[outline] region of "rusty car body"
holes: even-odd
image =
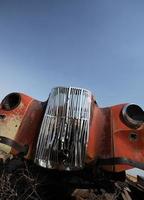
[[[95,167],[99,165],[106,171],[115,172],[121,172],[133,167],[144,169],[144,113],[141,107],[135,104],[124,103],[103,108],[99,107],[94,97],[91,92],[85,89],[73,87],[57,87],[52,89],[48,98],[45,102],[38,101],[24,94],[18,93],[12,93],[7,95],[2,101],[0,105],[0,158],[4,160],[8,155],[17,156],[22,153],[26,160],[31,160],[37,165],[49,169],[69,171],[81,170],[90,166]]]

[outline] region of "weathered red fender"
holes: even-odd
[[[107,164],[103,168],[109,171],[113,171],[118,172],[126,170],[133,167],[134,164],[135,167],[144,168],[144,126],[143,122],[144,118],[143,116],[144,114],[142,109],[138,106],[134,104],[122,104],[104,108],[100,108],[95,105],[93,108],[93,112],[91,120],[90,131],[87,152],[87,162],[89,163],[93,160],[97,160],[97,158],[104,159],[102,160],[108,162],[100,162]],[[114,163],[111,166],[110,163]]]
[[[11,93],[4,98],[1,103],[0,110],[0,148],[1,154],[0,156],[3,157],[4,155],[11,154],[15,155],[21,153],[21,151],[24,151],[25,147],[28,147],[26,152],[25,158],[29,159],[32,155],[33,150],[34,146],[34,142],[35,144],[37,139],[43,114],[44,111],[42,102],[36,100],[24,94],[20,93]]]

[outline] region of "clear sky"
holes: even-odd
[[[143,106],[144,92],[143,93],[144,83],[144,12],[144,0],[48,0],[0,0],[0,92],[0,100],[9,93],[14,91],[23,92],[39,100],[46,100],[51,88],[55,86],[76,86],[86,88],[92,91],[96,97],[97,101],[100,106],[106,106],[126,102],[132,102]]]

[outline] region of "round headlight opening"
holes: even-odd
[[[12,93],[8,95],[3,99],[1,104],[3,109],[7,110],[8,111],[9,111],[16,108],[20,103],[21,101],[21,97],[19,93]]]
[[[122,111],[122,115],[124,120],[127,125],[131,127],[136,128],[140,127],[144,121],[144,113],[143,109],[139,106],[135,104],[129,104],[125,105]]]

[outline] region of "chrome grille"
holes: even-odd
[[[37,144],[36,152],[35,157],[35,163],[43,167],[48,168],[58,169],[65,170],[72,170],[79,169],[84,167],[85,157],[88,139],[89,133],[90,105],[91,107],[91,93],[87,90],[78,88],[70,87],[67,88],[63,87],[57,87],[52,90],[48,99],[45,114],[42,123]]]

